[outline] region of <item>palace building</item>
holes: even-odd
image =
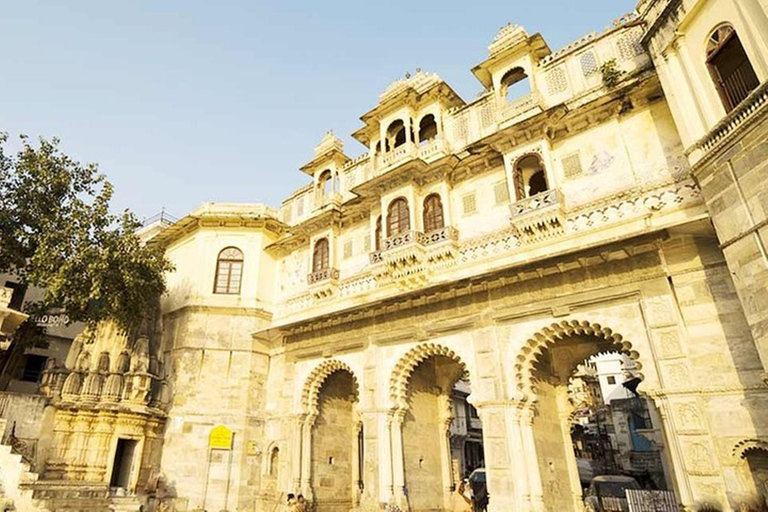
[[[169,291],[139,337],[130,339],[107,326],[74,342],[66,361],[45,370],[41,390],[48,398],[49,436],[24,460],[0,450],[0,482],[20,510],[143,510],[274,511],[289,493],[303,494],[322,512],[361,510],[446,511],[457,482],[478,466],[485,468],[490,512],[584,510],[580,454],[604,453],[605,446],[587,441],[576,451],[572,435],[581,396],[601,386],[573,383],[579,368],[593,357],[612,353],[626,368],[613,373],[631,389],[604,418],[623,416],[622,461],[656,475],[653,486],[671,491],[686,511],[709,504],[729,511],[768,500],[768,37],[768,0],[641,0],[634,13],[555,52],[541,36],[511,24],[503,26],[472,70],[484,92],[469,102],[436,74],[418,70],[387,87],[353,136],[361,145],[350,154],[333,132],[326,133],[303,168],[308,183],[278,205],[208,203],[175,222],[149,224],[141,234],[150,244],[160,244],[177,269],[168,276]]]

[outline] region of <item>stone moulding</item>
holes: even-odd
[[[312,417],[316,417],[319,413],[319,395],[321,387],[327,378],[332,374],[338,371],[346,371],[352,376],[353,382],[353,387],[356,397],[359,396],[359,386],[357,377],[350,367],[346,363],[334,359],[322,363],[313,370],[306,379],[302,392],[301,402],[302,412]]]
[[[755,439],[747,439],[739,442],[732,448],[732,455],[738,459],[744,459],[751,451],[763,451],[768,453],[768,441]]]
[[[583,335],[592,336],[608,343],[618,350],[629,355],[634,361],[639,370],[640,364],[636,361],[639,355],[632,350],[632,344],[610,328],[586,321],[570,320],[565,320],[559,323],[554,323],[542,329],[528,339],[520,350],[514,365],[515,378],[517,383],[517,388],[525,401],[534,401],[536,393],[534,371],[535,363],[545,350],[564,338],[576,335]]]
[[[411,349],[398,361],[393,370],[390,382],[390,398],[395,410],[406,410],[408,406],[407,399],[408,385],[411,375],[415,369],[420,363],[433,356],[443,356],[452,360],[458,364],[461,370],[462,379],[469,381],[469,374],[466,365],[456,353],[449,348],[439,344],[431,343],[423,343]]]
[[[698,163],[709,155],[715,153],[717,149],[725,145],[737,134],[747,127],[752,119],[759,117],[768,112],[768,82],[763,84],[754,91],[705,136],[697,142],[686,152],[690,158]]]

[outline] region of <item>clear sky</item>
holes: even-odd
[[[482,89],[469,70],[487,57],[487,47],[499,28],[509,22],[525,26],[529,33],[541,32],[553,51],[594,30],[602,30],[616,18],[634,8],[634,0],[557,0],[490,2],[462,0],[392,0],[381,2],[366,0],[223,0],[219,1],[187,0],[27,0],[3,2],[0,31],[0,131],[61,138],[63,150],[82,161],[97,162],[116,187],[115,211],[127,207],[143,218],[165,210],[181,217],[205,201],[262,202],[275,206],[309,179],[297,169],[312,158],[314,147],[329,128],[345,141],[347,155],[356,156],[365,149],[348,136],[361,125],[358,117],[375,105],[379,94],[393,81],[418,68],[438,74],[468,101]]]

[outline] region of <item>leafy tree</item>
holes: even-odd
[[[46,311],[52,307],[61,307],[72,322],[81,321],[91,326],[106,320],[113,321],[126,332],[133,332],[155,307],[160,296],[165,290],[165,273],[173,269],[160,247],[143,244],[136,232],[141,225],[137,218],[127,210],[117,216],[108,210],[114,189],[95,164],[83,165],[60,151],[58,139],[41,139],[35,144],[26,136],[20,136],[21,148],[15,153],[9,149],[7,134],[0,133],[0,271],[16,273],[23,284],[45,289],[43,300],[27,311],[33,315]],[[34,330],[28,328],[18,330],[25,334]]]

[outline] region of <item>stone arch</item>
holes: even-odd
[[[355,392],[355,397],[359,396],[359,386],[357,378],[355,374],[347,364],[341,361],[333,359],[323,362],[312,371],[307,378],[303,389],[301,403],[303,412],[307,413],[312,417],[317,417],[319,410],[319,395],[321,387],[327,378],[332,374],[338,371],[346,371],[352,376],[353,388]]]
[[[615,350],[627,354],[634,362],[638,371],[642,368],[638,360],[639,354],[633,350],[633,345],[620,334],[607,327],[604,327],[597,323],[591,323],[587,321],[565,320],[559,323],[553,323],[549,326],[545,327],[528,339],[520,350],[514,365],[514,372],[517,388],[524,400],[532,401],[536,394],[534,367],[538,357],[542,355],[544,351],[560,340],[574,335],[593,336],[602,340],[610,346],[610,350],[600,350],[597,355]],[[639,378],[643,378],[641,373]]]
[[[732,450],[732,455],[738,459],[745,459],[750,452],[758,451],[762,451],[768,454],[768,441],[766,441],[755,439],[746,439],[735,444]]]
[[[445,346],[433,343],[423,343],[411,349],[398,361],[393,370],[390,383],[390,397],[395,409],[403,410],[407,409],[408,382],[415,368],[422,362],[432,356],[444,356],[456,362],[460,367],[462,374],[462,379],[469,381],[469,373],[465,364],[456,352]]]

